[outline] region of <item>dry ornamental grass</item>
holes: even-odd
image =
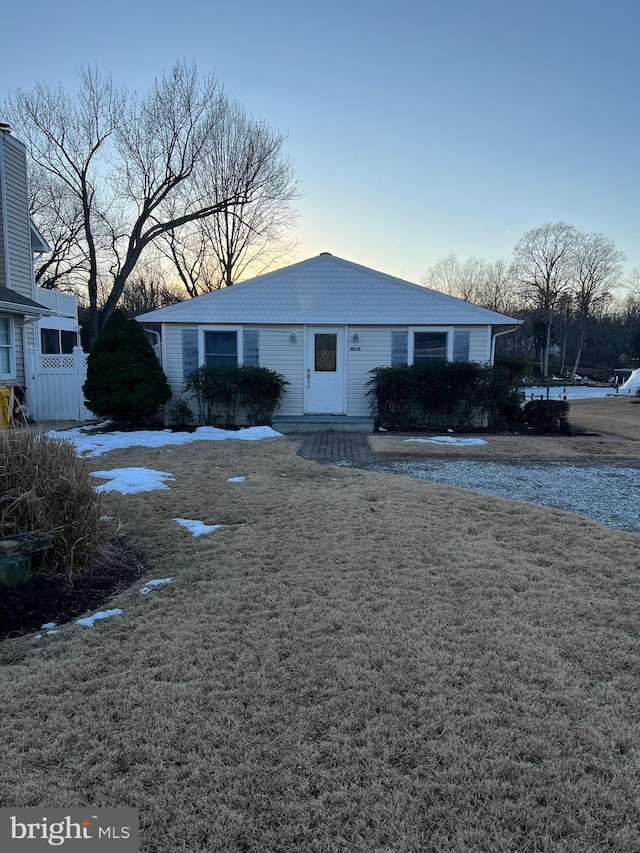
[[[142,597],[135,586],[108,604],[124,611],[89,630],[70,624],[45,643],[27,637],[2,643],[3,770],[0,789],[3,805],[126,806],[140,809],[144,853],[235,851],[448,851],[635,851],[640,850],[638,668],[640,538],[564,513],[408,479],[311,463],[297,457],[294,437],[257,442],[198,443],[177,448],[115,451],[93,461],[95,470],[136,465],[173,473],[169,490],[105,498],[106,510],[124,521],[129,539],[147,554],[149,577],[173,577],[173,583]],[[171,520],[178,516],[227,526],[197,539]],[[245,483],[226,482],[241,474]]]

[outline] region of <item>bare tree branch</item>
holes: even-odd
[[[262,122],[256,122],[229,100],[215,78],[199,76],[196,66],[181,61],[157,80],[142,99],[114,85],[110,78],[90,69],[82,69],[77,97],[38,84],[32,92],[15,91],[5,105],[17,134],[26,142],[36,165],[64,185],[82,214],[81,252],[86,258],[85,278],[88,296],[89,337],[92,343],[122,296],[127,282],[145,252],[166,234],[174,235],[187,225],[227,214],[257,232],[249,214],[259,207],[268,212],[266,201],[291,200],[296,193],[290,164],[282,158],[283,138]],[[106,282],[106,299],[101,297]]]

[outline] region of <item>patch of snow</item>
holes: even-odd
[[[486,444],[486,440],[475,438],[461,438],[449,436],[436,436],[426,439],[417,438],[413,439],[405,439],[405,442],[442,444],[459,445],[481,445]]]
[[[49,629],[46,633],[50,636],[56,635],[58,632],[58,630],[54,629],[50,630]]]
[[[50,629],[55,628],[55,627],[57,623],[55,622],[49,622],[42,625],[41,626],[42,629]]]
[[[618,387],[619,394],[636,395],[640,393],[640,369],[638,369],[633,371],[627,380],[623,384]]]
[[[151,592],[153,588],[171,583],[173,578],[169,578],[159,579],[150,580],[145,583],[144,587],[139,590],[141,594],[145,595]]]
[[[234,477],[227,479],[228,484],[229,483],[241,483],[245,482],[245,477],[243,476],[236,476],[238,477]]]
[[[212,532],[224,526],[220,524],[214,525],[205,525],[202,521],[179,518],[174,518],[173,520],[190,531],[193,535],[195,537],[211,532]]]
[[[221,441],[229,439],[251,441],[283,436],[268,426],[249,427],[235,431],[225,430],[213,427],[203,426],[190,433],[173,432],[169,430],[99,433],[89,435],[80,428],[62,431],[49,431],[48,436],[69,441],[75,445],[78,455],[89,457],[96,457],[111,450],[139,446],[154,448],[164,447],[170,445],[181,445],[197,441]]]
[[[76,624],[85,627],[92,628],[95,621],[118,615],[122,615],[122,611],[120,608],[116,608],[105,611],[101,611],[91,616],[76,620]]]
[[[42,639],[43,637],[44,636],[40,633],[34,636],[35,639]]]
[[[110,481],[94,488],[96,492],[119,492],[123,494],[132,494],[160,489],[165,489],[169,488],[163,481],[175,479],[170,473],[138,467],[132,468],[124,468],[93,472],[92,476],[101,479],[106,479]]]

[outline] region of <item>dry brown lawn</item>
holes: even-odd
[[[147,552],[150,578],[173,577],[173,583],[141,597],[137,586],[108,603],[124,612],[87,630],[70,623],[51,639],[22,638],[3,642],[0,695],[3,719],[1,801],[9,806],[127,806],[140,809],[143,851],[160,852],[381,851],[619,851],[640,850],[638,649],[640,538],[565,513],[398,477],[307,462],[296,455],[298,440],[289,437],[258,442],[196,443],[178,448],[115,451],[93,460],[94,470],[142,464],[175,475],[169,489],[131,496],[107,495],[110,510],[125,524],[127,538]],[[171,520],[176,516],[229,525],[197,539]],[[247,477],[240,485],[225,482],[236,474]]]

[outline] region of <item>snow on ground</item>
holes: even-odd
[[[158,579],[154,579],[147,581],[143,587],[139,591],[141,594],[146,595],[150,593],[152,589],[157,587],[172,583],[173,578],[169,577],[168,578]]]
[[[228,484],[229,483],[241,483],[245,482],[245,477],[243,476],[237,476],[227,479]]]
[[[281,434],[266,426],[253,427],[232,431],[203,426],[192,432],[173,432],[169,430],[101,433],[87,434],[86,429],[82,428],[60,431],[49,431],[48,436],[69,441],[75,445],[78,455],[88,457],[96,457],[111,450],[136,446],[156,448],[171,445],[181,445],[196,441],[221,441],[229,439],[251,441],[274,437],[281,437]]]
[[[123,494],[132,494],[154,490],[168,488],[164,481],[176,479],[170,473],[157,471],[140,467],[132,467],[93,472],[92,476],[101,479],[105,479],[109,481],[96,487],[95,492],[119,492]]]
[[[173,521],[186,528],[195,537],[211,532],[212,532],[224,526],[220,524],[212,525],[205,525],[202,521],[179,518],[174,518]]]
[[[76,624],[86,627],[91,628],[93,627],[95,621],[118,615],[122,615],[122,611],[120,608],[117,608],[99,612],[91,616],[77,620],[76,619]]]
[[[462,446],[481,445],[486,444],[485,440],[477,438],[461,438],[450,436],[434,436],[429,438],[418,438],[404,439],[405,443],[413,442],[416,443],[424,443],[447,444]]]
[[[638,369],[633,371],[627,380],[619,387],[619,393],[635,396],[640,394],[640,369]]]

